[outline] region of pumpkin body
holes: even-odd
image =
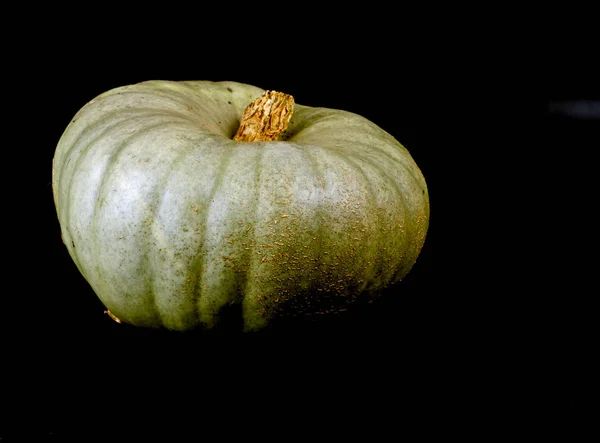
[[[232,140],[245,107],[265,91],[256,87],[233,82],[188,81],[184,82],[150,81],[111,90],[90,101],[75,115],[59,141],[53,161],[53,193],[64,242],[72,259],[104,305],[120,320],[133,325],[184,330],[215,327],[223,310],[232,305],[239,306],[244,330],[259,330],[277,316],[325,313],[342,310],[359,297],[373,297],[384,288],[402,279],[414,264],[423,245],[428,227],[429,201],[425,179],[407,150],[393,137],[363,117],[344,111],[298,105],[282,141],[238,142]]]

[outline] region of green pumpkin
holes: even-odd
[[[53,162],[53,193],[63,240],[75,264],[107,309],[122,322],[143,327],[163,327],[175,330],[216,327],[223,312],[232,306],[239,308],[244,331],[259,330],[280,316],[331,313],[345,310],[353,301],[377,297],[382,289],[401,280],[413,266],[425,241],[429,216],[429,200],[425,179],[409,153],[396,139],[367,119],[346,111],[296,105],[288,128],[279,141],[235,142],[234,138],[245,108],[265,91],[259,88],[234,82],[185,81],[150,81],[111,90],[88,102],[71,121],[58,143]]]

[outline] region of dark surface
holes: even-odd
[[[574,433],[589,429],[597,413],[590,384],[595,377],[593,369],[595,357],[589,351],[597,347],[597,301],[597,260],[594,252],[598,243],[598,149],[600,145],[600,117],[593,112],[582,113],[582,108],[591,111],[600,104],[600,92],[595,85],[581,80],[573,83],[576,92],[571,87],[549,100],[544,122],[543,145],[549,155],[538,188],[544,194],[541,216],[536,222],[541,239],[539,246],[541,277],[547,279],[548,290],[537,290],[535,310],[539,321],[533,335],[540,348],[547,352],[546,358],[539,363],[549,380],[555,380],[556,389],[549,389],[547,382],[544,396],[546,404],[556,404],[553,411],[562,419],[569,418]],[[558,112],[575,106],[577,112]]]
[[[404,425],[418,424],[420,432],[459,435],[495,436],[520,423],[527,425],[542,411],[554,420],[540,425],[552,430],[582,423],[589,410],[582,406],[584,362],[579,344],[596,322],[584,320],[590,291],[580,282],[595,269],[573,246],[567,259],[533,272],[539,249],[526,256],[525,278],[535,276],[531,285],[520,285],[506,261],[497,265],[482,252],[470,253],[466,244],[470,238],[497,261],[503,245],[496,239],[499,229],[483,228],[488,220],[463,211],[459,201],[482,203],[487,189],[467,173],[486,175],[506,156],[520,164],[528,152],[536,152],[535,170],[545,169],[556,177],[563,169],[546,166],[548,159],[561,152],[559,163],[570,166],[569,189],[597,189],[589,151],[597,150],[598,123],[548,114],[546,99],[599,98],[581,78],[563,79],[555,70],[527,125],[534,133],[528,146],[520,146],[521,134],[511,128],[513,114],[521,114],[525,105],[511,96],[498,113],[498,85],[507,85],[507,77],[479,83],[482,56],[478,51],[474,70],[460,59],[454,46],[433,52],[422,48],[424,30],[409,29],[412,19],[397,18],[366,33],[363,17],[343,31],[327,33],[330,22],[309,19],[274,47],[237,36],[237,43],[224,43],[219,33],[204,37],[177,21],[176,32],[161,30],[139,17],[140,28],[125,36],[113,34],[119,14],[89,22],[90,16],[63,24],[53,22],[10,67],[8,87],[17,98],[8,130],[16,134],[15,163],[4,162],[7,195],[4,204],[9,250],[2,300],[2,356],[0,360],[5,390],[1,393],[0,438],[4,441],[24,441],[23,434],[58,442],[67,434],[88,442],[90,436],[120,434],[119,426],[147,433],[169,417],[220,437],[229,436],[234,428],[264,436],[280,426],[295,436],[309,428],[308,438],[315,439],[317,424],[326,424],[336,438],[366,429],[363,440],[377,440],[378,430],[392,429],[393,438],[405,435]],[[110,88],[151,79],[233,80],[293,94],[299,104],[346,109],[361,114],[388,131],[409,149],[427,179],[432,207],[430,227],[422,253],[410,274],[378,301],[339,318],[306,323],[289,322],[264,333],[222,335],[141,330],[112,322],[62,245],[51,192],[51,162],[57,141],[73,115],[88,101]],[[536,211],[543,196],[560,195],[553,205],[584,220],[595,201],[539,178],[532,191],[519,183],[519,192]],[[440,159],[450,153],[475,161],[463,175]],[[502,145],[487,164],[486,146],[509,131],[511,145]],[[265,66],[243,56],[259,48],[275,54]],[[583,245],[574,228],[560,243]],[[478,273],[480,268],[501,268],[498,279]],[[526,220],[532,231],[542,232],[544,222]],[[522,226],[526,221],[502,218],[502,225]],[[514,94],[527,101],[533,93],[527,88]],[[499,182],[515,182],[509,168]],[[547,289],[548,274],[561,274]],[[520,76],[521,64],[506,65]],[[310,28],[310,42],[298,31]],[[238,416],[251,415],[248,428]],[[475,138],[476,150],[469,151],[469,138]],[[507,213],[506,204],[490,218]],[[437,47],[446,38],[444,34],[431,45]],[[492,122],[493,132],[479,124]],[[244,30],[252,30],[252,14]],[[550,247],[542,255],[553,257]]]
[[[423,105],[414,72],[397,69],[392,59],[379,59],[373,50],[324,51],[326,61],[318,61],[309,54],[296,67],[290,57],[284,69],[262,69],[239,62],[234,51],[204,49],[201,56],[182,59],[186,54],[139,46],[99,44],[69,58],[60,45],[39,43],[57,62],[40,77],[31,69],[23,79],[35,85],[19,103],[20,126],[29,134],[21,152],[18,195],[14,195],[15,230],[11,232],[10,277],[13,289],[3,301],[4,327],[6,379],[21,387],[1,426],[27,416],[54,429],[64,429],[70,418],[63,410],[82,412],[78,404],[108,402],[111,408],[124,407],[150,395],[180,397],[190,395],[198,408],[218,409],[224,400],[228,409],[252,409],[256,398],[276,406],[311,401],[310,415],[321,416],[334,408],[351,416],[366,407],[372,411],[381,411],[381,396],[397,398],[406,387],[399,374],[420,374],[437,382],[445,346],[446,321],[435,285],[433,251],[436,234],[436,194],[435,150],[421,142]],[[388,290],[378,302],[357,309],[340,318],[282,322],[270,330],[253,334],[179,333],[138,329],[113,322],[104,312],[104,308],[73,263],[61,239],[51,191],[51,167],[55,146],[73,115],[89,100],[111,88],[151,79],[186,80],[231,80],[291,93],[300,104],[344,109],[361,114],[392,134],[409,149],[426,178],[432,201],[432,218],[425,246],[414,268],[401,284]],[[112,421],[106,409],[96,427]]]

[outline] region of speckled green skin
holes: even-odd
[[[123,322],[140,326],[187,330],[199,327],[211,328],[219,324],[219,315],[227,305],[240,304],[245,331],[263,329],[275,316],[338,312],[359,296],[374,297],[383,288],[402,279],[413,266],[425,240],[430,212],[426,181],[407,150],[390,135],[363,117],[344,111],[296,105],[294,116],[282,141],[248,143],[232,141],[245,107],[264,91],[241,83],[197,81],[181,82],[151,81],[110,90],[85,105],[73,118],[58,143],[53,163],[53,192],[64,243],[77,266],[104,305]]]

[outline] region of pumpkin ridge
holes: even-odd
[[[82,132],[75,140],[75,142],[71,142],[65,153],[62,153],[62,161],[58,169],[55,167],[57,162],[53,160],[53,171],[56,171],[54,181],[58,178],[57,184],[53,187],[56,193],[56,205],[59,220],[63,219],[63,214],[66,219],[70,221],[70,208],[72,184],[77,167],[81,159],[92,143],[102,136],[110,129],[108,128],[103,129],[93,140],[88,142],[83,149],[84,151],[75,161],[71,178],[68,188],[66,202],[62,202],[61,196],[63,187],[62,183],[66,174],[64,170],[70,161],[70,154],[74,146],[81,140],[82,134],[89,132],[90,128],[97,125],[93,125],[90,127],[86,127]],[[69,248],[68,241],[61,232],[64,244],[73,256],[73,259],[80,272],[85,276],[85,274],[79,262],[77,251],[73,248]],[[65,146],[62,141],[63,135],[59,141],[59,147]],[[65,228],[69,235],[71,237],[69,229]],[[72,119],[70,125],[74,122]],[[107,117],[103,120],[109,119]],[[60,199],[60,205],[58,204]]]
[[[414,160],[409,164],[402,160],[402,156],[400,159],[395,159],[396,163],[404,169],[404,170],[414,182],[416,184],[420,187],[420,184],[425,181],[419,176],[420,172]],[[389,154],[378,147],[375,147],[374,151],[375,150],[383,156],[392,160],[392,158]],[[406,149],[401,143],[394,139],[395,143],[403,148]],[[397,146],[393,146],[393,147],[397,149]]]
[[[359,154],[354,154],[355,157],[361,159],[379,172],[382,177],[385,177],[386,181],[391,185],[398,197],[397,201],[400,201],[403,209],[403,219],[404,239],[411,238],[410,236],[412,229],[413,222],[408,215],[412,213],[407,206],[405,198],[406,195],[394,178],[391,177],[380,164],[373,159],[368,157],[364,157]],[[400,269],[399,267],[390,281],[397,281],[398,275],[404,276],[404,268],[409,265],[405,264]],[[408,255],[410,249],[412,249],[412,244],[409,242],[403,241],[404,250],[406,255]]]
[[[67,196],[66,203],[61,205],[63,209],[67,222],[68,220],[67,226],[72,226],[71,221],[71,210],[72,193],[74,188],[73,183],[80,163],[85,157],[94,147],[97,141],[103,137],[108,132],[119,125],[115,124],[108,127],[99,132],[96,136],[86,142],[74,163],[73,170],[70,176],[70,180],[67,189]],[[59,189],[63,189],[63,177],[66,175],[62,169],[69,163],[69,155],[73,149],[69,149],[64,156],[65,160],[62,164],[61,172],[59,178],[58,185]],[[69,249],[68,241],[66,242],[67,247],[74,255],[74,260],[79,268],[80,265],[77,252],[75,247]],[[72,242],[72,236],[68,228],[67,231]],[[81,133],[80,135],[75,142],[81,141]],[[73,142],[71,146],[76,145]],[[85,276],[84,272],[81,273]],[[121,120],[119,123],[123,123]],[[96,211],[95,207],[94,214]],[[137,132],[142,132],[141,130]]]
[[[86,128],[76,137],[79,139],[83,133],[87,132],[97,125],[110,120],[121,113],[136,112],[141,111],[142,116],[146,116],[145,111],[153,111],[152,114],[159,114],[155,111],[160,110],[160,107],[150,107],[146,108],[142,106],[130,107],[119,107],[103,112],[101,116],[88,115],[89,112],[102,105],[103,103],[118,100],[117,95],[143,94],[139,91],[128,89],[118,93],[120,88],[116,88],[111,91],[112,93],[107,95],[103,94],[95,98],[82,107],[71,120],[69,126],[78,121],[96,117],[95,121],[90,122]],[[171,117],[173,112],[175,112],[181,116],[193,122],[193,119],[183,112],[169,110],[160,114]],[[67,155],[69,151],[63,154]]]
[[[297,143],[312,144],[318,145],[326,149],[335,148],[336,145],[345,145],[349,143],[353,143],[357,146],[356,150],[359,151],[358,147],[362,148],[365,143],[358,143],[348,136],[348,131],[343,132],[341,137],[332,138],[328,135],[315,138],[312,132],[305,133],[305,129],[309,129],[318,134],[318,125],[322,124],[326,125],[328,121],[339,122],[344,114],[348,114],[355,118],[365,119],[358,115],[340,110],[325,108],[313,108],[317,111],[302,109],[298,113],[300,117],[300,123],[296,123],[291,130],[294,134],[289,140]],[[368,144],[369,149],[376,149],[378,153],[384,156],[393,163],[402,164],[402,155],[394,155],[372,144]],[[385,132],[388,144],[393,151],[397,151],[399,146],[403,151],[407,151],[405,147],[389,134]],[[384,131],[371,122],[369,122],[373,127],[369,128],[377,133],[369,135],[375,139],[382,140],[377,134]],[[330,128],[325,128],[325,134],[334,134],[336,131]],[[363,129],[359,126],[356,126],[358,130]],[[301,140],[306,137],[307,141]],[[344,121],[344,126],[348,126]],[[296,139],[299,135],[300,140]]]
[[[328,152],[339,160],[347,164],[355,171],[363,177],[365,181],[367,190],[373,199],[376,194],[374,188],[369,176],[358,164],[338,150],[336,149],[329,149]],[[363,274],[364,278],[364,282],[362,288],[368,290],[377,272],[376,268],[378,260],[378,254],[373,254],[371,264]],[[385,226],[386,224],[382,220],[376,205],[369,201],[369,205],[373,213],[377,213],[377,217],[379,222],[379,226]],[[374,247],[376,251],[380,248],[380,245],[385,244],[382,230],[378,230],[377,240]],[[374,168],[380,170],[378,168],[366,161]]]
[[[80,152],[72,167],[73,171],[77,170],[80,163],[95,145],[106,133],[114,130],[120,126],[127,126],[131,124],[132,118],[126,118],[106,127],[97,134],[90,140],[89,140],[81,147]],[[98,120],[89,126],[73,141],[62,156],[65,160],[62,162],[57,185],[58,189],[62,189],[63,177],[67,175],[64,170],[69,162],[75,148],[86,133],[92,128],[94,128],[101,124],[106,120],[110,120],[114,118],[114,116],[110,115]],[[67,189],[72,190],[72,181],[75,175],[70,173],[71,181]],[[165,125],[175,123],[174,121],[160,123]],[[154,116],[162,116],[162,113],[152,114]],[[137,117],[148,117],[142,114]],[[70,194],[68,200],[69,202],[71,199]],[[164,115],[168,116],[170,114],[166,113]]]
[[[292,280],[294,285],[299,278],[298,262],[290,263],[289,259],[296,260],[298,243],[297,234],[305,235],[307,229],[303,223],[306,219],[285,201],[292,194],[284,195],[292,191],[287,187],[305,182],[300,179],[307,177],[305,165],[294,163],[296,168],[288,168],[285,174],[278,175],[280,166],[286,165],[286,154],[280,155],[282,150],[294,152],[296,158],[303,158],[302,147],[292,143],[274,142],[252,142],[261,144],[257,147],[262,152],[260,160],[261,179],[256,187],[256,205],[253,218],[259,222],[254,225],[251,247],[250,265],[248,274],[250,278],[246,281],[242,306],[244,331],[251,331],[259,329],[270,321],[275,312],[281,313],[281,305],[286,302],[295,303],[293,293],[288,292]],[[277,181],[269,183],[268,177],[277,176]],[[300,172],[300,176],[292,176],[296,171]],[[287,225],[288,220],[295,220]],[[258,254],[258,248],[262,251]]]
[[[138,95],[144,97],[151,96],[166,100],[180,106],[185,106],[185,104],[189,102],[190,96],[183,95],[180,91],[173,89],[169,89],[168,91],[160,89],[158,87],[147,82],[141,82],[130,86],[125,89],[117,88],[113,89],[111,94],[99,96],[88,104],[94,104],[104,100],[115,99],[117,98],[114,96],[133,96]],[[173,83],[173,86],[180,89],[182,85],[175,85],[176,82],[165,82],[168,83]],[[194,98],[197,98],[197,91],[194,90]],[[121,108],[125,110],[130,108]],[[170,112],[172,109],[168,108]],[[182,115],[186,115],[183,112]]]
[[[203,322],[200,301],[209,294],[205,294],[203,290],[204,273],[205,269],[203,265],[205,257],[203,251],[207,242],[206,236],[208,235],[209,230],[207,229],[209,217],[217,191],[223,183],[224,174],[230,163],[233,153],[233,149],[225,149],[219,165],[217,174],[208,198],[208,204],[204,215],[202,240],[200,243],[194,259],[191,266],[198,274],[195,279],[195,284],[193,289],[193,293],[195,298],[194,303],[196,307],[196,311],[201,322]]]
[[[189,89],[193,91],[194,96],[186,96],[179,91],[171,90],[167,92],[159,90],[155,88],[148,88],[148,90],[139,89],[131,89],[119,94],[123,95],[138,95],[142,97],[150,96],[154,98],[158,98],[171,103],[179,108],[185,108],[192,103],[195,105],[199,105],[203,102],[198,99],[198,93],[199,92],[188,86]],[[197,123],[197,119],[193,118],[192,115],[198,115],[197,113],[191,114],[184,111],[176,110],[165,106],[167,103],[161,103],[152,107],[131,107],[118,109],[123,111],[141,109],[148,109],[149,111],[165,109],[168,110],[163,115],[171,117],[175,114],[193,123]]]
[[[315,198],[317,202],[316,209],[317,207],[316,214],[318,228],[315,236],[317,239],[316,243],[317,247],[313,251],[317,263],[321,263],[323,256],[323,223],[324,225],[323,207],[325,188],[328,184],[324,182],[324,178],[322,183],[319,179],[323,174],[318,162],[309,154],[311,146],[298,143],[293,144],[297,146],[307,159],[313,173],[315,185],[313,189],[318,190],[318,196]],[[315,281],[315,284],[319,283]]]
[[[379,141],[383,141],[394,151],[399,155],[394,155],[373,143],[368,144],[369,150],[373,150],[390,161],[403,167],[404,170],[410,174],[412,178],[419,182],[418,172],[412,170],[416,164],[414,160],[407,164],[404,160],[405,155],[401,155],[409,153],[405,146],[400,143],[395,137],[364,117],[354,113],[337,109],[323,108],[309,108],[297,105],[299,109],[297,113],[300,122],[296,121],[296,125],[287,129],[295,134],[288,140],[300,143],[305,143],[301,140],[295,140],[298,135],[301,139],[304,129],[309,128],[317,133],[316,126],[320,124],[326,124],[330,121],[336,123],[346,116],[358,124],[354,126],[359,130],[363,130],[362,124],[366,124],[369,129],[369,136]],[[341,137],[336,137],[333,141],[342,145],[351,142],[356,143],[351,138]],[[317,141],[313,140],[313,135],[310,133],[305,135],[309,140],[309,144],[317,144]],[[319,145],[327,149],[335,146],[326,142],[324,143],[319,141]],[[344,127],[349,127],[348,122],[344,121]],[[333,133],[334,131],[328,128],[326,132]],[[347,135],[348,131],[339,134]],[[355,150],[360,152],[360,148]],[[381,136],[385,134],[385,138]],[[330,138],[326,136],[325,139]]]
[[[167,171],[155,185],[149,195],[158,196],[158,200],[152,209],[151,216],[152,224],[149,228],[154,239],[154,232],[153,228],[156,222],[157,216],[164,201],[166,193],[161,191],[172,176],[175,166],[182,162],[186,157],[187,152],[183,149],[180,149],[175,158],[170,165],[170,167]],[[148,285],[150,302],[161,324],[166,327],[164,317],[157,301],[157,295],[155,275],[158,275],[153,267],[150,258],[150,253],[155,251],[150,251],[151,246],[149,241],[143,249],[143,241],[140,245],[143,251],[141,260],[144,264],[150,268]],[[195,308],[192,312],[197,315]]]
[[[294,134],[288,137],[287,141],[297,143],[304,143],[300,140],[297,140],[297,137],[302,135],[304,131],[318,123],[323,122],[331,118],[335,118],[336,116],[331,115],[331,111],[336,111],[328,108],[313,108],[297,104],[295,106],[295,111],[286,132]],[[308,145],[317,143],[313,141],[309,141]]]
[[[381,175],[386,177],[387,181],[392,184],[404,208],[405,220],[403,224],[405,231],[405,237],[411,238],[411,232],[419,227],[413,226],[415,221],[407,217],[407,214],[412,213],[407,206],[405,198],[406,194],[400,188],[398,183],[386,172],[386,168],[381,163],[378,157],[382,157],[388,159],[401,167],[406,173],[408,188],[408,195],[412,195],[410,181],[415,188],[426,190],[426,185],[423,178],[418,169],[414,171],[411,170],[411,165],[401,160],[395,158],[385,151],[374,145],[370,145],[370,149],[377,152],[379,156],[370,155],[368,156],[358,149],[354,149],[350,152],[345,151],[340,146],[332,145],[326,146],[325,144],[322,148],[338,152],[349,157],[359,158],[368,163],[381,172]],[[413,256],[415,247],[419,249],[417,244],[408,244],[406,251],[407,255]],[[396,140],[392,138],[393,144],[389,146],[393,148],[395,144],[401,145],[403,149],[407,149]],[[409,263],[405,263],[404,267],[411,267]],[[343,141],[338,141],[341,146]],[[428,214],[423,215],[428,219]],[[413,206],[419,206],[416,202]],[[398,275],[404,273],[399,271]],[[413,159],[412,166],[415,166]],[[421,198],[421,194],[417,197]]]
[[[106,116],[88,126],[78,135],[74,141],[70,142],[70,146],[67,147],[66,152],[62,153],[63,160],[58,173],[58,178],[57,189],[63,189],[63,178],[67,175],[65,169],[70,162],[72,152],[79,143],[83,136],[83,134],[91,132],[91,129],[97,127],[104,121],[110,120],[112,116]],[[81,160],[87,153],[93,144],[101,138],[108,132],[122,122],[120,120],[119,122],[103,129],[94,137],[84,145],[72,168],[73,171],[70,176],[71,180],[68,187],[68,197],[65,204],[61,204],[61,206],[65,212],[67,219],[69,216],[69,209],[71,198],[70,194],[75,173]],[[65,145],[62,143],[61,147]],[[66,209],[64,209],[66,204]]]
[[[71,140],[65,151],[61,153],[64,160],[60,165],[60,169],[58,174],[59,178],[57,185],[58,189],[62,189],[62,177],[66,175],[64,169],[67,165],[68,161],[76,148],[84,137],[95,129],[108,121],[115,119],[121,112],[116,112],[107,114],[91,123],[72,141]],[[100,139],[107,133],[116,129],[117,127],[130,125],[134,119],[141,118],[147,118],[146,110],[144,110],[135,116],[128,116],[120,120],[115,123],[105,127],[100,131],[90,140],[89,140],[81,147],[79,155],[73,167],[74,172],[78,167],[81,160],[87,154],[89,149]],[[153,113],[152,116],[170,116],[170,113]],[[122,109],[122,111],[132,111],[129,109]]]
[[[259,217],[258,213],[260,204],[260,189],[258,185],[254,189],[253,207],[251,211],[252,217],[251,217],[253,225],[251,230],[252,235],[248,237],[250,248],[251,249],[242,255],[242,259],[248,263],[246,272],[241,272],[240,280],[242,280],[240,286],[240,301],[242,305],[242,326],[246,328],[243,312],[243,304],[246,299],[248,290],[248,276],[251,271],[252,261],[252,257],[255,252],[254,248],[252,246],[256,245],[257,234],[256,234]],[[258,149],[258,154],[256,157],[256,166],[254,170],[254,183],[261,183],[261,179],[264,166],[263,165],[266,149],[262,147]]]
[[[122,140],[118,144],[115,150],[111,153],[103,171],[101,180],[96,190],[94,199],[95,201],[93,214],[95,214],[90,224],[90,231],[93,236],[94,248],[97,250],[102,250],[99,246],[98,237],[97,233],[99,232],[98,226],[99,220],[101,196],[105,194],[105,187],[112,177],[111,170],[117,163],[118,158],[131,146],[131,141],[143,135],[146,135],[148,131],[164,126],[171,122],[162,122],[148,127],[142,127],[129,134]],[[96,272],[100,280],[108,281],[103,274],[104,274],[98,262],[96,262],[95,267]],[[71,225],[69,216],[69,225]],[[120,317],[117,312],[117,317]]]
[[[354,158],[358,159],[363,162],[378,170],[387,180],[391,182],[400,200],[404,203],[402,196],[404,195],[398,184],[385,170],[380,163],[376,161],[373,157],[363,155],[359,153],[347,153],[342,151],[338,148],[333,148],[333,150],[339,153],[343,156],[345,154],[349,158]],[[405,211],[408,208],[404,207]]]
[[[219,102],[200,88],[196,88],[189,82],[185,81],[181,82],[176,82],[162,81],[168,84],[171,89],[167,93],[161,90],[152,87],[147,91],[156,97],[165,97],[183,106],[191,102],[199,108],[203,108],[206,100],[210,100],[215,106],[219,107]],[[226,138],[231,139],[237,129],[241,115],[238,116],[237,113],[233,113],[232,120],[226,123],[215,120],[210,122],[222,128],[226,125],[229,127],[236,126],[233,130],[233,134],[227,134],[224,130],[224,134],[216,134]],[[190,95],[185,95],[181,89],[184,88],[190,92]],[[182,100],[174,100],[171,96],[175,96]],[[203,113],[197,113],[196,115],[204,117]],[[140,85],[145,84],[140,82]],[[197,121],[193,119],[191,121]],[[199,119],[203,121],[204,119]]]

